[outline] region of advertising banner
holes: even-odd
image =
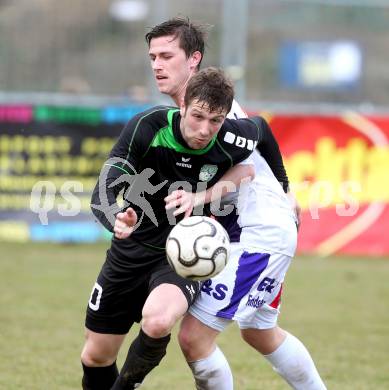
[[[126,121],[138,112],[145,110],[148,106],[137,106],[94,108],[49,106],[9,105],[0,107],[0,240],[23,241],[93,241],[110,238],[111,234],[96,223],[90,210],[90,198],[101,168]],[[309,253],[325,256],[335,253],[378,256],[389,254],[389,244],[385,232],[389,230],[389,116],[365,116],[352,112],[347,112],[342,115],[331,116],[305,115],[273,115],[261,113],[269,122],[280,145],[291,184],[302,210],[298,249],[300,253]]]
[[[326,256],[335,253],[355,255],[389,255],[389,241],[386,237],[389,226],[389,117],[365,116],[352,112],[347,112],[340,116],[284,115],[267,116],[270,124],[280,144],[292,189],[295,193],[302,209],[302,222],[299,237],[298,251]]]
[[[90,197],[101,168],[123,125],[114,121],[104,121],[104,110],[91,108],[56,107],[44,106],[0,106],[0,240],[23,241],[95,241],[110,235],[95,222],[90,211]]]

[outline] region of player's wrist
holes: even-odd
[[[211,193],[212,192],[207,192],[210,190],[203,190],[205,191],[198,192],[193,194],[193,207],[194,207],[205,204],[210,203]]]

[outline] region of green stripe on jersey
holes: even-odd
[[[217,135],[214,136],[210,142],[205,148],[201,149],[189,149],[178,143],[174,136],[173,131],[172,122],[173,118],[173,114],[179,110],[173,109],[168,111],[168,126],[160,129],[155,136],[150,146],[153,147],[162,147],[172,149],[177,152],[190,154],[197,155],[201,155],[207,153],[212,147],[216,141]]]
[[[109,166],[117,168],[122,171],[130,175],[134,175],[134,173],[131,173],[124,169],[124,168],[114,164],[105,163],[104,165],[107,166]],[[136,173],[135,170],[134,172]]]

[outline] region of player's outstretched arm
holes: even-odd
[[[175,216],[185,213],[185,217],[189,217],[193,210],[193,208],[202,204],[206,204],[222,198],[229,193],[237,191],[241,184],[252,180],[255,175],[255,170],[253,165],[249,164],[238,164],[228,170],[216,184],[205,191],[197,193],[193,193],[182,190],[175,190],[165,198],[165,208],[168,210],[176,208],[173,214]]]
[[[113,232],[113,230],[117,214],[123,211],[123,208],[117,203],[117,199],[120,192],[127,189],[131,182],[131,174],[123,174],[123,171],[116,166],[111,164],[105,164],[100,174],[99,178],[92,194],[91,203],[91,210],[96,218],[105,228],[111,232]]]
[[[91,209],[97,220],[110,232],[114,232],[114,228],[117,214],[123,212],[129,205],[125,198],[124,200],[124,208],[117,203],[118,196],[122,191],[124,199],[129,187],[133,184],[136,179],[139,168],[139,162],[149,146],[150,141],[154,135],[151,123],[142,121],[143,118],[147,118],[153,113],[151,109],[135,115],[127,124],[122,131],[116,143],[109,154],[109,158],[105,163],[101,171],[96,185],[93,192],[91,202]]]
[[[242,184],[249,182],[255,177],[255,169],[253,164],[249,163],[245,164],[239,164],[234,166],[228,170],[216,184],[209,188],[205,191],[204,204],[210,203],[219,200],[227,195],[227,194],[236,192]]]

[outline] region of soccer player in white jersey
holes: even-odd
[[[298,339],[278,326],[277,321],[283,281],[296,247],[296,215],[279,182],[287,189],[287,177],[282,164],[267,150],[263,150],[265,160],[256,150],[252,155],[256,169],[256,177],[253,182],[244,186],[241,191],[244,201],[236,203],[238,214],[232,214],[218,221],[230,225],[228,230],[232,239],[234,225],[238,234],[238,242],[232,244],[233,250],[228,264],[221,274],[204,283],[201,294],[189,313],[183,319],[179,335],[180,346],[194,375],[197,389],[206,390],[229,390],[233,388],[232,374],[226,358],[215,342],[217,335],[232,321],[238,321],[243,339],[264,356],[289,385],[296,389],[313,390],[325,388],[308,351]],[[199,68],[204,51],[204,31],[186,19],[175,18],[155,26],[146,36],[151,64],[159,91],[168,95],[179,105],[189,79]],[[198,199],[205,198],[179,191],[166,198],[167,208],[177,207],[176,214],[183,212],[188,215]],[[238,183],[245,176],[247,165],[243,164],[234,168],[223,178]],[[235,101],[229,116],[235,119],[246,115]],[[269,144],[278,150],[278,146],[268,127]],[[205,199],[210,200],[212,195],[207,194]]]

